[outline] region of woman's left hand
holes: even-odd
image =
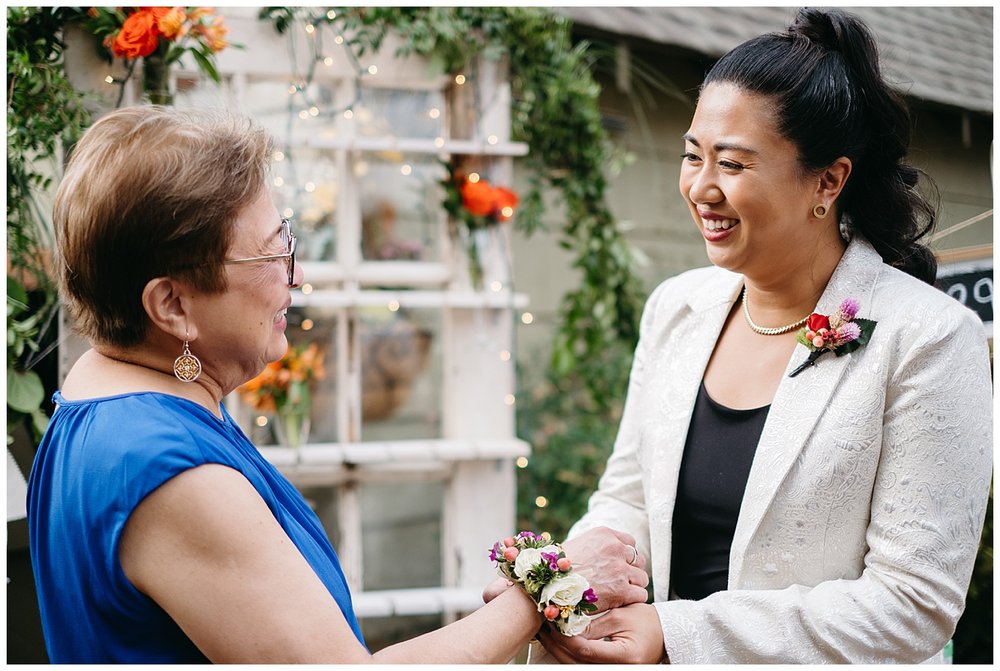
[[[638,664],[653,664],[667,662],[659,616],[651,604],[635,604],[613,609],[593,619],[584,634],[573,637],[567,637],[554,632],[548,627],[543,627],[537,636],[549,654],[561,663]]]
[[[649,577],[645,570],[646,560],[635,548],[635,539],[627,533],[604,527],[597,527],[561,544],[573,564],[573,570],[586,577],[598,599],[596,603],[599,612],[636,603],[645,603],[648,598],[647,588]]]

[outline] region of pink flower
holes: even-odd
[[[848,322],[838,329],[838,339],[840,343],[852,342],[861,336],[861,328],[856,322]]]
[[[514,561],[517,557],[519,553],[518,549],[515,547],[509,547],[504,550],[503,554],[504,558],[508,561]]]
[[[546,619],[550,621],[554,620],[560,615],[561,611],[559,607],[549,604],[551,605],[546,606],[543,612]]]
[[[860,306],[857,300],[852,298],[847,298],[842,303],[839,310],[845,317],[845,321],[850,321],[856,316]]]

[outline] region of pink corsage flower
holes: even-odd
[[[815,313],[809,316],[805,326],[797,333],[797,341],[809,349],[811,353],[805,361],[788,375],[793,378],[807,368],[814,365],[818,358],[828,352],[834,352],[837,357],[854,351],[868,342],[876,326],[876,321],[857,317],[860,306],[856,299],[848,298],[843,301],[836,312],[829,316]]]

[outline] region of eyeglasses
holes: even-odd
[[[229,259],[222,262],[226,264],[230,264],[254,262],[271,261],[283,259],[287,259],[288,281],[288,286],[294,286],[295,256],[297,244],[297,238],[291,231],[291,222],[287,219],[281,219],[281,237],[286,245],[286,251],[281,254],[235,259]]]

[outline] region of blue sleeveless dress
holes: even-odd
[[[223,420],[195,402],[162,393],[145,392],[81,401],[67,401],[57,392],[52,400],[58,405],[37,453],[29,478],[28,501],[29,544],[47,650],[52,663],[178,663],[207,661],[195,645],[155,602],[138,591],[127,579],[119,563],[118,549],[125,523],[137,505],[164,482],[188,469],[210,463],[227,465],[243,474],[264,500],[275,517],[335,599],[360,642],[364,642],[339,561],[320,522],[296,489],[262,456],[223,408]]]

